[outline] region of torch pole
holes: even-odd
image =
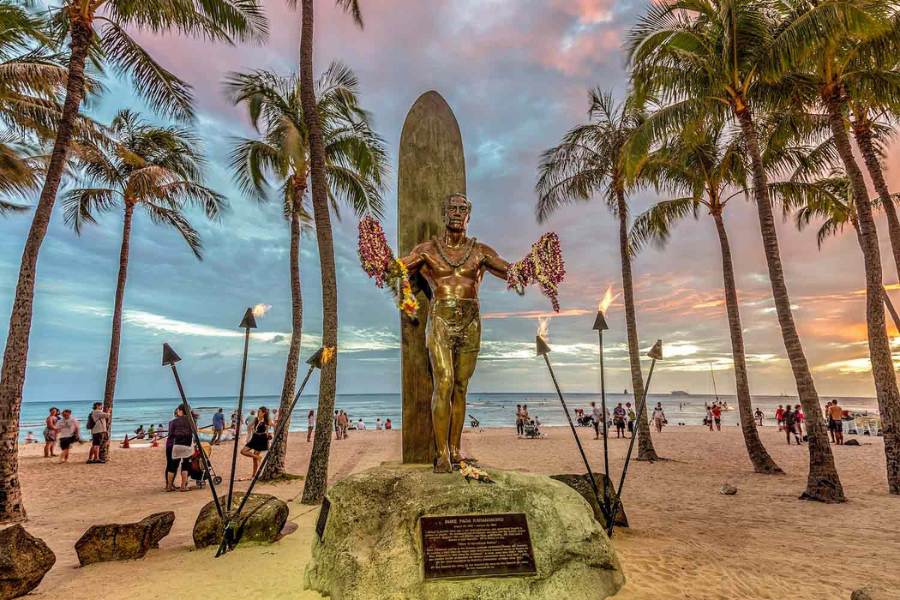
[[[604,455],[604,465],[603,500],[607,515],[611,513],[610,507],[608,486],[609,476],[608,437],[608,426],[607,409],[605,393],[605,376],[604,363],[603,340],[603,330],[598,330],[599,338],[600,366],[601,400],[601,404],[603,424],[603,431],[604,437],[603,441]]]
[[[178,374],[176,365],[172,362],[171,367],[183,404],[184,411],[189,421],[197,448],[201,457],[206,478],[213,496],[214,502],[219,516],[224,522],[224,515],[210,470],[209,460],[202,446],[199,436],[199,432],[181,382]]]
[[[233,527],[236,521],[249,498],[254,487],[265,468],[272,453],[267,452],[243,496],[240,504],[230,517],[228,522],[223,529],[223,539],[217,552],[216,557],[228,551],[229,547],[233,547],[235,543],[233,539]],[[287,424],[294,409],[316,365],[311,365],[294,398],[287,411],[287,415],[282,415],[279,419],[272,441],[271,448],[280,442],[287,429]]]
[[[616,517],[620,506],[623,487],[631,457],[637,432],[633,432],[627,453],[615,499],[611,512],[612,514],[611,518],[608,522],[608,535],[612,535]],[[637,408],[638,424],[645,407],[653,372],[657,359],[653,358],[642,398],[640,404]]]
[[[602,503],[599,497],[599,491],[591,468],[588,462],[579,437],[569,413],[562,393],[559,386],[547,354],[544,352],[543,357],[548,368],[563,409],[566,416],[574,437],[587,471],[594,495],[600,509],[606,519],[609,520],[609,514],[604,503]]]
[[[883,292],[883,296],[884,302],[890,313],[894,322],[896,328],[900,331],[900,316],[897,312],[888,294],[886,288]]]
[[[244,396],[250,334],[250,327],[246,327],[241,378],[234,441],[233,456],[227,498],[226,509],[229,513],[231,510],[235,477],[236,473],[236,466],[238,458],[238,447],[240,443],[241,435],[242,411]]]

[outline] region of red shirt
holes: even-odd
[[[775,415],[777,420],[782,420],[783,414],[784,414],[784,410],[780,408],[776,410],[776,414]]]
[[[716,418],[720,418],[721,412],[719,408],[717,407],[715,408],[713,408],[712,413],[715,419]]]

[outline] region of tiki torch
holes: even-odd
[[[307,374],[300,385],[290,405],[286,410],[287,414],[280,417],[270,447],[274,448],[287,433],[287,426],[291,415],[307,383],[315,369],[322,369],[324,364],[330,361],[336,349],[321,347],[306,362],[310,366]],[[223,529],[222,541],[215,556],[218,557],[234,547],[238,541],[234,536],[237,525],[237,520],[260,476],[264,470],[273,452],[267,452],[249,485],[238,508],[231,514]]]
[[[605,519],[609,520],[609,514],[605,503],[601,502],[599,495],[599,490],[594,477],[593,472],[588,462],[578,435],[568,410],[567,406],[548,357],[551,350],[543,336],[547,334],[547,327],[549,323],[549,319],[539,318],[539,332],[536,338],[536,354],[543,357],[547,366],[563,409],[569,424],[587,471],[593,492],[598,505]]]
[[[171,367],[175,380],[183,405],[183,409],[189,421],[193,436],[201,458],[205,475],[209,485],[219,517],[224,520],[224,515],[210,470],[209,460],[202,446],[195,420],[178,374],[176,365],[181,359],[168,343],[164,343],[163,348],[162,365]]]
[[[242,416],[242,409],[244,397],[250,334],[250,330],[258,328],[255,317],[255,312],[253,308],[247,308],[239,327],[245,329],[245,335],[242,366],[237,413],[232,463],[227,497],[226,510],[230,511],[232,500],[238,454],[238,448],[240,440]]]
[[[603,492],[604,504],[607,514],[610,512],[608,483],[609,479],[608,436],[607,408],[605,394],[605,376],[603,342],[603,332],[608,329],[605,314],[614,298],[612,295],[612,289],[610,286],[606,292],[604,298],[598,306],[598,312],[593,326],[593,330],[597,331],[599,340],[600,372],[601,405],[603,424],[604,471]]]
[[[900,331],[900,316],[897,312],[887,292],[887,289],[883,289],[883,299],[886,306],[891,315],[894,322],[896,328]]]
[[[612,517],[608,522],[608,533],[611,537],[613,530],[616,516],[618,512],[621,501],[621,496],[623,487],[634,445],[634,441],[636,437],[633,432],[627,453],[616,496],[611,513]],[[663,360],[662,347],[662,340],[658,340],[647,354],[652,360],[650,368],[642,397],[636,413],[640,419],[645,407],[654,368],[657,360]]]

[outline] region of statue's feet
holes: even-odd
[[[441,454],[437,457],[434,468],[434,473],[452,473],[452,467],[449,455],[445,454]]]
[[[450,448],[450,460],[452,464],[458,464],[464,459],[460,453],[458,448]]]

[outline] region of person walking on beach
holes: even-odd
[[[843,430],[842,421],[843,409],[838,404],[837,398],[832,401],[831,407],[827,409],[829,415],[833,423],[833,431],[835,439],[835,443],[838,445],[843,445]]]
[[[805,420],[801,405],[797,404],[794,408],[795,420],[794,428],[794,432],[799,435],[802,440],[803,436],[803,425]]]
[[[779,405],[777,410],[775,412],[775,416],[777,421],[778,427],[778,431],[781,432],[783,428],[784,413],[784,409],[782,405]]]
[[[213,445],[220,445],[225,423],[224,409],[220,407],[217,412],[213,416],[213,435],[210,444]]]
[[[796,415],[792,410],[789,404],[785,409],[782,418],[783,427],[788,445],[791,443],[791,435],[794,434],[798,446],[802,444],[801,439],[796,433],[795,429],[796,419]]]
[[[658,433],[662,431],[663,426],[666,421],[665,414],[661,402],[658,402],[652,413],[652,419],[656,428]]]
[[[714,431],[714,424],[712,410],[712,406],[708,404],[706,406],[706,414],[704,424],[708,425],[710,431]]]
[[[56,457],[57,456],[54,452],[55,443],[58,437],[57,416],[59,409],[55,407],[51,407],[47,418],[46,419],[46,425],[43,431],[43,435],[45,444],[44,449],[44,458]]]
[[[184,411],[183,405],[178,405],[174,412],[174,418],[168,424],[168,434],[166,440],[166,492],[172,492],[178,489],[187,492],[188,473],[193,452],[193,435],[189,420]],[[176,489],[174,482],[180,465],[181,467],[181,487]]]
[[[531,418],[528,410],[528,406],[527,404],[523,404],[522,408],[522,412],[523,426],[524,428],[524,424],[529,423]]]
[[[613,420],[616,431],[616,438],[625,438],[625,424],[626,412],[621,403],[619,403],[613,412]]]
[[[626,402],[627,424],[627,428],[629,433],[633,438],[634,434],[634,428],[637,418],[636,413],[630,402]]]
[[[336,440],[341,440],[341,430],[340,426],[339,419],[340,414],[338,410],[334,410],[333,423],[336,436]]]
[[[69,458],[70,448],[76,441],[80,443],[80,430],[78,420],[72,416],[72,411],[69,409],[64,409],[62,413],[62,418],[57,424],[61,453],[59,463],[69,463]]]
[[[106,461],[100,460],[100,450],[104,443],[108,435],[109,423],[109,414],[103,410],[103,405],[100,401],[93,404],[93,409],[90,415],[88,425],[92,434],[92,444],[86,464],[105,464]]]
[[[516,404],[516,427],[517,435],[521,437],[524,433],[524,422],[522,416],[522,408],[521,404]]]
[[[311,409],[308,414],[308,424],[307,443],[311,442],[311,441],[315,426],[315,410]]]
[[[762,409],[757,408],[755,412],[755,416],[758,426],[763,426],[764,418],[764,413],[760,410]]]
[[[721,410],[718,404],[714,404],[712,410],[712,415],[715,426],[717,431],[721,432]]]
[[[261,456],[263,452],[267,452],[269,448],[269,435],[268,430],[271,425],[269,410],[264,405],[258,408],[256,421],[251,432],[251,437],[249,441],[241,451],[241,455],[251,458],[253,461],[253,471],[252,476],[255,477],[261,462]]]
[[[601,413],[601,408],[597,405],[595,401],[590,403],[592,414],[592,418],[593,424],[595,431],[595,440],[599,440],[600,433]]]

